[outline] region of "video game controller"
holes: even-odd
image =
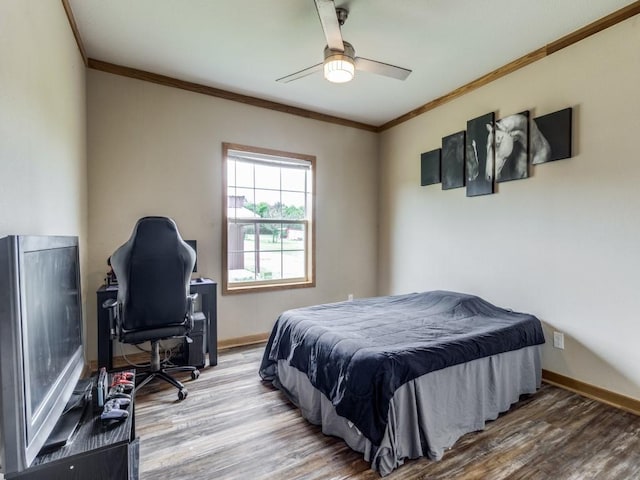
[[[121,408],[114,400],[111,400],[105,403],[103,411],[100,418],[104,421],[111,420],[122,420],[128,418],[129,414],[127,410]]]
[[[131,395],[125,393],[125,387],[122,385],[117,385],[114,387],[110,388],[107,398],[107,399],[122,398],[131,400]]]
[[[112,380],[112,384],[128,384],[133,385],[134,382],[123,377],[114,377]]]
[[[133,382],[132,382],[128,380],[121,379],[117,379],[119,380],[115,380],[111,383],[111,387],[115,387],[122,386],[123,392],[128,393],[133,390],[134,386]]]
[[[131,396],[130,395],[123,392],[112,392],[108,395],[107,399],[109,400],[121,398],[119,399],[125,399],[130,400]]]
[[[127,398],[113,398],[106,402],[121,409],[125,409],[128,407],[131,402],[131,400]]]
[[[130,385],[133,389],[134,383],[134,374],[131,372],[121,372],[111,375],[111,386],[120,384],[125,385]]]
[[[112,374],[112,381],[124,381],[133,382],[135,375],[133,372],[120,372]]]

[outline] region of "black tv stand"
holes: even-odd
[[[6,475],[5,479],[35,480],[107,478],[111,480],[138,480],[139,446],[135,434],[135,422],[134,399],[132,398],[127,419],[121,422],[104,425],[100,419],[101,409],[94,408],[96,401],[89,401],[85,408],[77,408],[81,413],[79,421],[70,441],[63,446],[46,451],[42,450],[27,469],[17,473]],[[83,391],[81,383],[75,391]],[[95,376],[91,381],[92,387],[95,383]]]

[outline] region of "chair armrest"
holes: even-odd
[[[195,306],[196,300],[198,296],[198,293],[193,293],[187,296],[187,319],[188,325],[187,325],[189,333],[193,328],[194,324]]]
[[[187,296],[188,308],[188,312],[191,317],[195,312],[195,304],[198,297],[198,293],[193,293]]]
[[[106,299],[102,304],[102,308],[108,309],[109,308],[114,308],[117,304],[117,299]]]
[[[115,338],[118,334],[118,330],[117,326],[118,324],[119,310],[118,306],[119,306],[117,299],[106,299],[102,304],[102,308],[103,308],[108,310],[110,325],[110,334],[111,338]]]

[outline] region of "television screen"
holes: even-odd
[[[35,419],[39,417],[40,410],[58,378],[82,343],[80,302],[77,281],[78,276],[76,261],[77,252],[75,246],[42,250],[28,251],[24,252],[23,276],[25,287],[24,303],[26,322],[26,337],[28,360],[28,392],[31,416]]]

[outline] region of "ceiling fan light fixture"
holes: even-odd
[[[332,58],[324,61],[324,75],[327,80],[333,83],[345,83],[350,81],[353,79],[355,72],[355,66],[352,59],[346,57],[342,58]]]
[[[355,52],[352,46],[348,43],[344,41],[344,51],[332,50],[328,47],[325,48],[324,61],[323,69],[325,78],[332,83],[345,83],[350,81],[354,78],[355,72],[355,62],[354,60]]]

